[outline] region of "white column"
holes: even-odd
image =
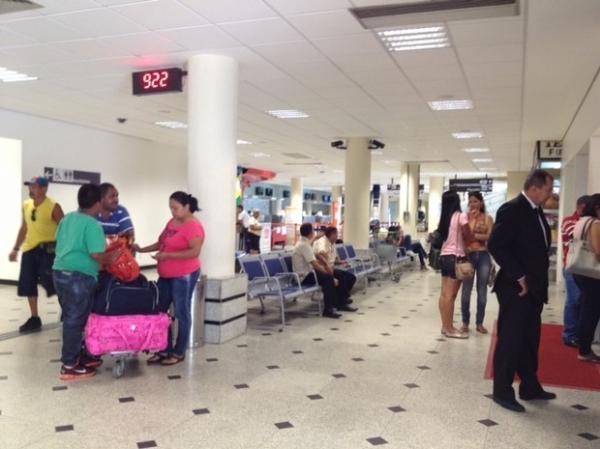
[[[348,142],[348,146],[345,163],[345,207],[343,231],[343,239],[348,243],[353,244],[356,249],[368,249],[369,240],[370,194],[371,156],[368,148],[369,138],[351,138]]]
[[[430,177],[429,180],[428,214],[428,231],[432,232],[438,227],[441,211],[441,201],[444,188],[444,177]]]
[[[234,275],[235,230],[236,150],[238,89],[238,63],[230,57],[215,55],[197,55],[191,57],[188,62],[187,88],[188,92],[188,184],[190,192],[198,198],[201,211],[198,215],[206,231],[206,238],[201,255],[203,273],[211,277]]]
[[[342,209],[342,192],[343,186],[332,186],[332,192],[331,215],[332,225],[337,227],[341,223]]]
[[[389,204],[389,196],[387,192],[381,191],[380,196],[379,215],[379,219],[381,223],[386,223],[390,221]]]
[[[400,182],[401,186],[400,195],[400,209],[399,213],[400,223],[405,233],[415,235],[416,233],[417,215],[419,188],[420,167],[419,164],[401,164],[401,178]]]
[[[589,157],[587,180],[588,184],[587,189],[587,194],[591,194],[600,193],[600,137],[595,137],[590,139],[589,146],[589,152],[588,159]]]
[[[301,224],[303,219],[302,215],[303,207],[303,178],[291,178],[291,201],[290,206],[286,210],[286,222],[290,224]]]

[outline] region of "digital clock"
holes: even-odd
[[[132,73],[133,95],[140,95],[171,92],[182,92],[182,85],[183,71],[179,68],[166,68],[164,69],[152,70]]]

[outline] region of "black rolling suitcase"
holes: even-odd
[[[108,316],[133,315],[150,315],[159,313],[159,291],[156,282],[148,281],[142,274],[133,282],[123,282],[114,277],[105,275],[101,277],[93,305],[92,312],[96,314]]]

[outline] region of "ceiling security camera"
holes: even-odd
[[[385,144],[382,142],[375,139],[373,139],[369,141],[369,149],[372,150],[381,149],[385,148]]]
[[[127,118],[123,117],[119,117],[116,119],[119,124],[123,124],[127,122]]]
[[[347,145],[345,141],[343,140],[339,140],[331,142],[331,147],[334,148],[342,150],[346,150],[347,149]]]

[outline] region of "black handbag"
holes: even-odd
[[[110,316],[133,315],[150,315],[159,313],[159,292],[157,284],[147,280],[142,274],[135,281],[129,282],[124,282],[112,277],[102,284],[96,294],[93,307],[92,312],[97,314]]]

